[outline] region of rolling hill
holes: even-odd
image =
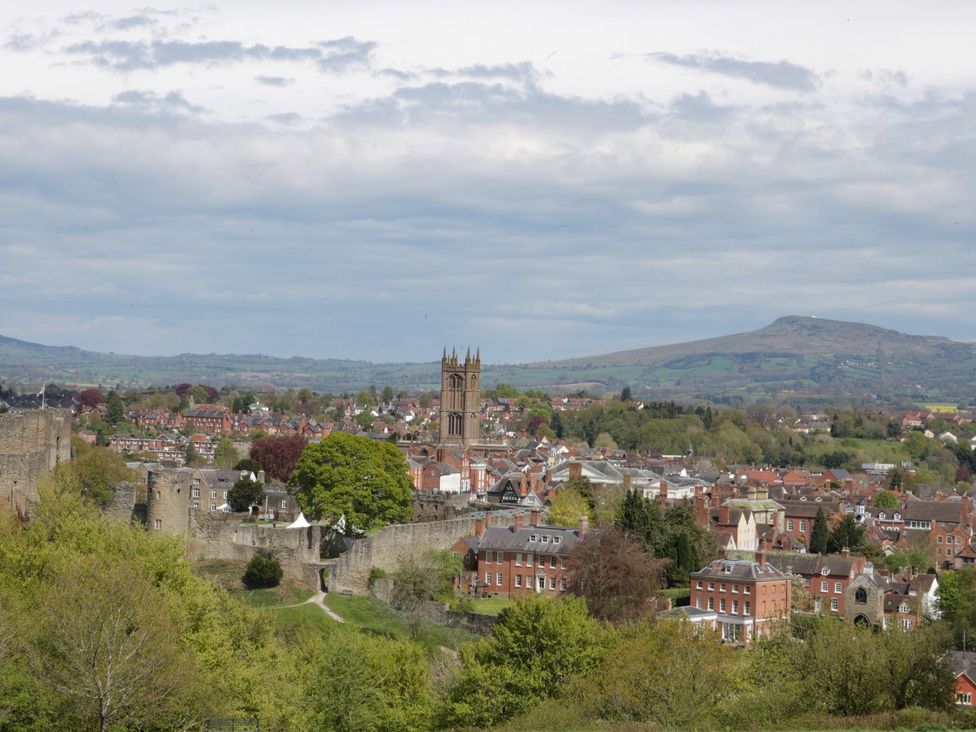
[[[871,325],[788,315],[759,330],[714,338],[573,359],[517,365],[483,365],[484,385],[507,382],[517,386],[567,390],[617,390],[626,384],[659,398],[706,398],[720,402],[751,400],[760,395],[812,403],[837,400],[897,402],[942,401],[969,403],[976,395],[976,345],[939,337],[909,335]],[[0,336],[0,381],[35,385],[43,380],[73,385],[155,385],[188,382],[252,387],[302,387],[339,392],[386,384],[399,388],[435,388],[439,382],[438,362],[381,364],[341,359],[278,358],[261,355],[182,354],[168,357],[148,357],[98,353],[70,347],[51,347]]]

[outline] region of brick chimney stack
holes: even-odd
[[[516,532],[523,527],[523,514],[519,513],[513,517],[512,529],[513,533]]]
[[[568,469],[570,478],[578,478],[582,477],[582,463],[576,461],[572,461],[569,465]]]
[[[533,508],[530,515],[530,524],[533,526],[538,526],[540,522],[541,510],[537,508]]]
[[[523,471],[520,478],[520,496],[524,498],[527,494],[527,482],[526,475]]]
[[[756,553],[756,559],[761,569],[765,569],[766,565],[766,553],[764,544],[760,544],[760,545]]]
[[[729,525],[730,521],[730,508],[728,504],[724,504],[719,507],[719,525],[724,526]]]
[[[480,517],[475,519],[475,536],[480,537],[484,534],[485,526],[485,517]]]

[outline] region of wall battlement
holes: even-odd
[[[16,511],[28,513],[37,500],[37,486],[41,480],[51,474],[59,462],[71,460],[71,415],[68,410],[54,409],[44,409],[0,414],[0,506]]]

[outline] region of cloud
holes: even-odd
[[[255,77],[255,81],[263,85],[277,87],[285,87],[292,83],[294,80],[288,77],[259,75]]]
[[[426,72],[437,78],[451,77],[460,77],[474,79],[494,79],[509,80],[519,82],[533,83],[538,79],[539,75],[532,62],[525,61],[517,64],[506,64],[492,65],[476,64],[454,69],[436,68],[430,69]]]
[[[202,64],[238,63],[245,61],[316,62],[322,70],[336,72],[367,65],[370,53],[375,44],[370,42],[359,42],[351,38],[344,38],[336,41],[329,41],[308,47],[270,46],[262,44],[247,45],[236,41],[202,41],[196,42],[161,40],[143,41],[114,40],[84,41],[68,45],[61,50],[68,55],[85,57],[89,63],[118,71],[161,68],[178,64]]]
[[[277,124],[289,126],[298,124],[303,120],[299,114],[292,112],[287,113],[282,113],[271,115],[269,115],[267,119]]]
[[[771,62],[761,61],[747,61],[728,56],[696,54],[688,55],[678,55],[665,52],[647,53],[647,57],[669,65],[700,70],[749,81],[781,89],[804,92],[813,91],[817,85],[817,76],[811,69],[786,61]]]
[[[203,107],[191,104],[180,91],[172,91],[162,96],[150,91],[134,90],[127,90],[114,95],[113,100],[116,104],[140,107],[175,113],[201,114],[207,110]]]

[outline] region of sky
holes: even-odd
[[[83,2],[0,3],[0,334],[46,344],[134,354],[257,353],[395,361],[434,361],[444,345],[477,346],[488,363],[512,363],[595,354],[752,330],[788,313],[860,321],[908,332],[976,340],[976,71],[972,53],[976,3],[947,0],[923,9],[917,2],[570,2],[217,2],[145,6],[107,0]]]

